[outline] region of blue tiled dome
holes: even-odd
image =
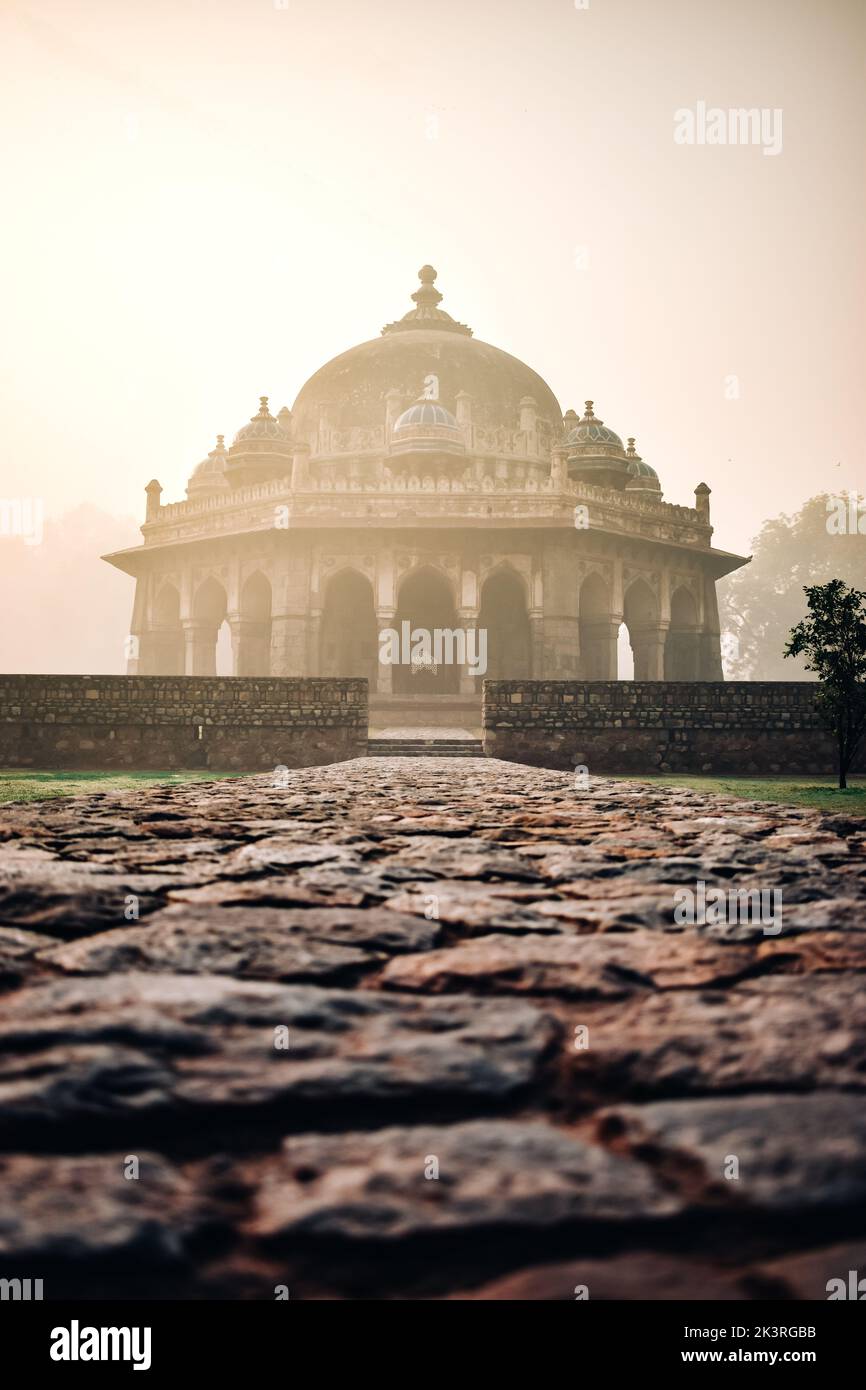
[[[625,489],[627,493],[636,494],[643,494],[657,498],[661,498],[661,486],[656,470],[648,464],[636,453],[634,438],[629,438],[627,456],[629,460],[627,468],[628,478]]]
[[[658,476],[656,470],[640,459],[633,459],[629,462],[627,471],[631,478],[638,480],[648,479],[658,481]]]
[[[624,452],[624,448],[621,438],[601,420],[593,414],[593,401],[586,401],[586,415],[570,430],[565,439],[566,446],[578,447],[587,453],[591,452],[594,446],[600,446],[606,450],[612,448]]]
[[[392,431],[391,440],[391,452],[440,452],[463,453],[465,449],[463,434],[454,415],[437,401],[423,399],[415,402],[397,418]]]
[[[423,400],[415,403],[401,414],[396,421],[394,427],[395,434],[402,429],[419,426],[434,425],[450,427],[456,430],[459,428],[455,417],[436,401]]]

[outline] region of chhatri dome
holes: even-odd
[[[228,456],[224,443],[224,436],[220,434],[217,438],[216,446],[194,469],[186,489],[188,499],[221,494],[227,490],[226,467]]]
[[[425,452],[434,453],[442,451],[459,454],[465,452],[465,442],[459,425],[455,416],[436,401],[421,399],[399,416],[394,423],[391,434],[390,449],[392,454],[404,452]]]
[[[627,631],[638,679],[720,679],[721,667],[716,580],[745,562],[712,546],[709,488],[701,482],[688,507],[663,500],[658,474],[587,402],[583,416],[562,408],[547,382],[524,361],[481,339],[443,309],[434,268],[424,265],[407,313],[312,372],[289,408],[272,413],[266,396],[226,449],[222,438],[189,477],[186,501],[162,503],[160,483],[149,482],[142,545],[105,558],[137,579],[132,632],[139,640],[131,670],[147,674],[215,674],[219,631],[234,675],[364,676],[369,684],[372,706],[386,722],[405,723],[406,701],[425,700],[422,722],[434,723],[439,698],[466,703],[458,722],[478,723],[481,678],[616,679],[621,633]],[[487,633],[487,671],[445,664],[425,670],[379,663],[379,636],[405,620],[420,628],[476,629]]]

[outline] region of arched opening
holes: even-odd
[[[397,632],[402,636],[402,622],[408,622],[410,635],[415,631],[424,630],[430,634],[431,642],[436,628],[444,630],[456,628],[456,614],[450,587],[442,575],[426,567],[406,577],[400,589],[395,624]],[[439,663],[401,662],[393,670],[393,692],[401,694],[453,694],[459,692],[461,667],[451,660]]]
[[[177,588],[172,583],[166,583],[159,592],[152,612],[152,629],[150,635],[151,652],[146,662],[147,674],[166,675],[184,675],[184,640],[180,617],[180,597]]]
[[[229,677],[235,674],[235,662],[231,629],[227,619],[221,623],[216,635],[215,650],[215,675],[222,677]]]
[[[369,580],[355,570],[344,570],[332,578],[328,584],[322,616],[320,646],[321,670],[322,676],[362,677],[368,679],[370,691],[375,691],[378,666],[378,651],[377,630],[372,587]]]
[[[217,636],[226,619],[227,601],[225,589],[212,575],[200,586],[195,595],[193,606],[193,627],[191,669],[188,674],[203,676],[210,676],[218,673],[217,660]],[[223,635],[220,657],[220,666],[225,667],[225,651],[226,637]],[[219,674],[232,674],[230,661],[228,671],[220,670]],[[227,647],[230,653],[231,647],[229,634]]]
[[[580,658],[583,679],[591,681],[615,679],[617,675],[616,654],[616,628],[610,617],[610,598],[607,584],[598,572],[592,572],[585,578],[580,589],[579,602]]]
[[[241,590],[238,647],[237,674],[241,676],[266,676],[270,674],[271,608],[272,599],[270,582],[259,570],[247,578]]]
[[[617,643],[616,651],[617,675],[617,680],[634,680],[635,674],[634,654],[632,650],[628,629],[624,621],[619,626],[616,639]]]
[[[634,679],[639,681],[663,679],[660,640],[658,621],[658,604],[652,590],[644,579],[636,579],[626,591],[624,603],[624,621],[627,628],[634,659]]]
[[[524,587],[517,575],[506,569],[502,569],[489,576],[483,585],[478,623],[479,629],[486,630],[487,654],[487,668],[484,676],[489,679],[515,679],[528,678],[531,673],[531,658],[530,627],[526,604]]]
[[[692,593],[686,588],[681,586],[676,589],[671,598],[671,621],[665,645],[665,679],[673,681],[693,681],[699,678],[700,636],[697,605]]]

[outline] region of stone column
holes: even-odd
[[[269,652],[268,629],[270,625],[266,622],[242,618],[238,613],[229,613],[227,617],[231,633],[233,657],[232,674],[238,676],[268,676],[270,652]]]
[[[216,649],[217,631],[212,624],[188,619],[183,624],[185,647],[185,674],[195,676],[212,676],[216,674]]]
[[[403,398],[401,392],[396,387],[392,387],[385,394],[385,432],[386,442],[390,439],[393,428],[403,409]]]
[[[703,605],[704,617],[703,630],[698,639],[700,644],[698,674],[699,679],[711,681],[720,681],[724,680],[721,657],[720,624],[715,579],[707,573],[704,577],[703,592]]]
[[[246,660],[245,623],[237,612],[227,612],[226,619],[230,629],[232,652],[232,676],[239,676],[247,673],[245,669]]]
[[[578,678],[580,653],[580,630],[578,596],[579,589],[574,563],[574,552],[561,544],[546,547],[542,560],[543,588],[543,645],[542,670],[535,675],[536,679],[574,680]]]
[[[464,629],[466,636],[466,644],[467,658],[469,653],[470,633],[475,634],[471,639],[475,644],[474,650],[477,658],[480,654],[477,631],[479,611],[477,606],[470,607],[461,607],[458,611],[458,626]],[[461,667],[459,687],[459,694],[473,697],[481,693],[483,680],[487,673],[479,676],[472,674],[468,661]]]
[[[320,610],[316,609],[309,614],[307,629],[307,661],[306,668],[309,676],[321,676],[321,621],[322,615]]]
[[[665,659],[665,679],[671,681],[692,681],[700,679],[700,673],[702,661],[702,643],[704,634],[698,625],[686,627],[682,626],[670,631],[667,639]]]
[[[393,691],[393,665],[389,663],[384,663],[377,659],[376,694],[381,695],[391,695]],[[384,629],[395,627],[396,608],[377,608],[376,612],[377,630],[377,641]],[[378,647],[377,658],[381,648],[381,642]]]
[[[631,634],[631,642],[634,655],[634,680],[639,681],[664,681],[665,648],[669,623],[655,623],[643,625]]]
[[[617,679],[617,654],[620,618],[613,617],[596,621],[585,621],[581,623],[581,666],[583,679],[609,681]]]
[[[278,677],[293,676],[298,677],[310,675],[307,664],[308,656],[311,589],[310,558],[305,549],[291,550],[288,544],[281,551],[278,570],[272,590],[270,673]],[[291,546],[300,545],[295,533],[291,540]]]
[[[152,668],[153,652],[150,640],[151,630],[150,624],[152,599],[151,584],[151,575],[140,575],[136,580],[135,595],[129,633],[124,644],[124,651],[127,675],[146,674],[159,674]]]
[[[529,616],[531,652],[531,679],[541,679],[544,661],[544,626],[543,613],[539,611],[530,611]]]
[[[296,441],[293,446],[293,450],[291,474],[291,491],[297,492],[306,490],[309,486],[309,463],[310,449],[309,445],[302,441]]]
[[[305,613],[281,613],[272,615],[271,626],[271,674],[275,676],[304,676],[308,674],[306,667],[307,641],[307,618]]]

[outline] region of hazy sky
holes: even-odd
[[[278,409],[323,362],[405,312],[422,262],[437,265],[445,309],[543,374],[566,409],[594,397],[597,413],[659,470],[667,500],[688,503],[699,480],[711,484],[716,545],[743,550],[762,521],[825,488],[866,488],[864,462],[864,192],[866,3],[856,0],[590,0],[587,10],[564,0],[188,0],[0,0],[3,222],[2,445],[0,496],[42,496],[49,515],[86,501],[143,519],[145,482],[156,475],[168,501],[181,499],[188,474],[222,432],[231,437],[266,393]],[[774,158],[755,146],[676,145],[673,112],[697,105],[782,109],[783,150]]]

